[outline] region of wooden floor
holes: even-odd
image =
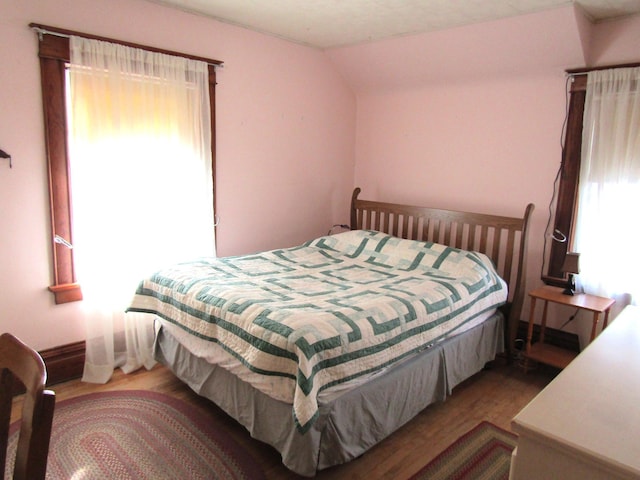
[[[525,375],[519,366],[508,366],[498,360],[492,367],[481,372],[454,389],[454,394],[444,402],[430,406],[414,419],[364,455],[346,464],[322,471],[314,478],[321,479],[407,479],[460,436],[483,420],[490,421],[503,428],[510,429],[510,420],[556,375],[556,371],[543,369],[531,371]],[[78,380],[52,386],[58,401],[97,391],[136,389],[152,390],[180,398],[223,419],[236,441],[246,448],[261,465],[268,479],[293,479],[304,478],[292,473],[281,464],[279,454],[270,447],[251,438],[246,430],[212,404],[196,395],[164,367],[158,365],[150,371],[143,370],[127,375],[117,372],[107,385],[96,385],[84,383]]]

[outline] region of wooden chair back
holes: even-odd
[[[25,390],[19,435],[13,473],[13,479],[37,480],[45,478],[55,401],[55,392],[45,389],[47,374],[44,362],[37,352],[9,333],[0,334],[0,471],[4,474],[6,465],[10,423],[16,379],[21,382]]]

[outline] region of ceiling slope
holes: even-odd
[[[574,5],[578,5],[593,22],[640,13],[640,0],[468,0],[462,1],[440,0],[210,0],[147,0],[157,3],[206,16],[302,44],[323,49],[366,43],[383,39],[435,31],[511,17]]]
[[[589,24],[580,10],[570,6],[519,17],[406,37],[383,40],[375,43],[332,49],[326,53],[354,90],[363,91],[412,88],[427,84],[459,82],[489,77],[509,78],[554,69],[561,73],[567,68],[585,65],[586,55],[584,38]]]

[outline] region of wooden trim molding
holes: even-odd
[[[562,154],[562,160],[554,229],[560,231],[568,238],[568,242],[552,242],[550,254],[548,277],[564,280],[565,276],[562,267],[566,253],[571,249],[575,222],[575,210],[577,206],[577,197],[582,147],[583,116],[586,92],[585,88],[576,88],[571,91],[564,148]],[[582,87],[582,79],[580,83]]]
[[[84,341],[72,343],[44,350],[39,352],[45,363],[48,376],[47,385],[52,385],[79,378],[82,376],[85,359],[85,351],[86,345]]]
[[[64,54],[65,50],[58,48],[66,42],[66,59],[68,62],[69,58],[68,37],[71,36],[83,37],[88,39],[99,40],[148,51],[186,58],[201,61],[213,66],[220,66],[224,63],[221,61],[204,57],[182,53],[150,46],[115,39],[61,28],[34,23],[30,23],[29,27],[35,30],[39,35],[54,34],[49,36],[59,38],[61,43],[57,47],[52,50],[52,54],[57,58]]]
[[[82,377],[84,367],[86,342],[81,341],[44,350],[39,352],[45,364],[47,371],[47,387],[67,381],[77,379]],[[17,381],[13,383],[12,395],[14,396],[26,393],[25,389],[21,382]]]
[[[48,289],[53,293],[56,304],[60,304],[83,300],[81,285],[77,282],[74,264],[72,229],[72,194],[70,184],[68,156],[65,79],[66,64],[70,61],[69,35],[76,35],[156,52],[203,61],[209,64],[209,89],[212,127],[211,138],[212,169],[214,177],[214,209],[215,207],[215,139],[215,87],[216,83],[215,68],[221,65],[221,61],[189,55],[82,33],[31,23],[30,27],[37,31],[39,38],[39,55],[41,70],[41,82],[44,116],[45,138],[48,172],[51,227],[51,238],[53,283]]]
[[[70,283],[66,284],[54,285],[48,287],[49,291],[51,291],[54,295],[56,305],[57,304],[69,303],[70,302],[79,301],[83,299],[81,288],[78,283]]]
[[[579,338],[577,334],[546,326],[545,331],[545,342],[552,345],[575,352],[580,352]],[[521,320],[518,325],[517,334],[517,338],[523,342],[523,350],[526,343],[528,324],[529,323]],[[540,334],[540,325],[534,323],[533,328],[533,338],[535,342],[538,339]]]
[[[586,74],[591,71],[595,71],[611,69],[626,68],[632,68],[640,66],[640,62],[634,62],[632,63],[618,64],[610,65],[606,65],[594,67],[586,67],[571,69],[566,70],[566,73],[571,75],[582,74]]]
[[[216,172],[216,145],[217,141],[216,134],[217,130],[216,125],[216,104],[215,89],[217,84],[216,73],[216,67],[210,63],[208,67],[209,79],[209,89],[210,111],[211,133],[211,154],[212,170],[211,172],[213,177],[212,181],[213,189],[213,209],[214,217],[213,221],[214,235],[214,247],[216,247],[217,235],[215,235],[217,223],[215,219],[216,205],[217,205],[216,198],[218,190],[216,184],[217,177]]]
[[[65,65],[69,57],[69,39],[50,35],[43,35],[39,44],[39,49],[46,149],[48,172],[51,225],[51,243],[53,262],[53,284],[48,289],[53,293],[56,305],[82,299],[81,287],[76,281],[73,252],[69,246],[55,241],[56,237],[60,237],[70,244],[73,244],[72,232],[71,193],[69,181],[69,172],[67,142],[67,125],[65,99]]]

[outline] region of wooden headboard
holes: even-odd
[[[527,204],[522,218],[438,209],[364,200],[358,199],[361,188],[355,188],[352,196],[351,209],[351,229],[366,229],[379,231],[402,238],[425,241],[430,241],[462,249],[482,252],[492,259],[501,277],[507,282],[509,289],[508,303],[503,309],[507,323],[505,331],[505,343],[509,354],[513,351],[514,343],[521,314],[525,293],[526,263],[528,228],[531,214],[534,208],[533,204]]]

